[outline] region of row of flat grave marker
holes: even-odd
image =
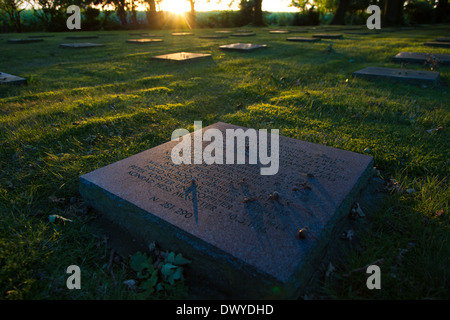
[[[41,38],[19,38],[17,39],[8,39],[7,43],[19,44],[32,43],[45,41]]]
[[[0,73],[0,84],[26,84],[27,82],[28,81],[24,78],[9,74],[1,72]]]
[[[219,288],[228,292],[229,297],[241,299],[296,299],[305,290],[327,251],[327,247],[343,230],[339,231],[341,222],[345,220],[358,192],[366,185],[372,174],[373,158],[369,156],[285,137],[279,136],[279,171],[275,176],[260,175],[261,164],[185,164],[175,165],[171,159],[171,151],[178,141],[170,141],[81,176],[79,190],[86,203],[101,213],[105,217],[125,229],[137,239],[149,243],[156,241],[164,251],[168,249],[181,253],[193,262],[188,267],[194,283],[205,281],[214,289]],[[219,122],[196,132],[214,129],[224,136],[223,155],[226,147],[227,130],[249,129]],[[194,132],[182,138],[195,141]],[[209,145],[203,140],[202,149]]]
[[[84,48],[101,47],[105,46],[104,44],[94,43],[90,43],[86,42],[84,43],[72,43],[60,44],[60,47],[65,48],[72,48],[79,49]]]
[[[434,61],[440,65],[445,65],[450,64],[450,54],[434,54],[428,53],[406,52],[400,52],[393,58],[394,62],[420,63],[423,64],[429,63]]]
[[[130,39],[126,40],[127,43],[138,44],[149,44],[154,43],[163,42],[163,39],[153,39],[146,38],[142,39]]]
[[[359,77],[366,77],[378,79],[379,78],[387,78],[397,80],[404,80],[426,82],[437,83],[440,77],[440,73],[435,71],[426,71],[407,69],[394,68],[376,67],[367,67],[353,73],[354,76]]]

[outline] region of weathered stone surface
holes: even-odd
[[[87,203],[130,232],[148,243],[156,240],[163,249],[182,253],[193,261],[187,270],[201,279],[208,278],[212,287],[226,291],[234,298],[296,298],[304,289],[322,258],[328,244],[340,234],[336,231],[347,216],[356,195],[372,174],[373,159],[369,156],[280,136],[280,168],[277,174],[272,176],[260,175],[260,164],[210,164],[174,164],[171,159],[171,150],[179,141],[171,141],[94,171],[80,177],[80,191]],[[202,130],[219,129],[224,135],[227,129],[248,129],[224,123],[217,123]],[[298,231],[307,227],[305,238],[299,238]],[[209,144],[203,141],[203,148]]]
[[[343,38],[343,35],[341,34],[317,34],[313,35],[314,38],[327,39],[339,39]]]
[[[287,41],[302,42],[317,42],[322,40],[319,38],[301,37],[290,37],[286,39]]]
[[[193,33],[189,32],[176,32],[171,34],[174,36],[186,36],[193,35]]]
[[[66,44],[60,44],[60,47],[67,48],[84,48],[99,47],[103,47],[104,45],[105,44],[93,43],[70,43]]]
[[[6,73],[0,72],[0,84],[26,84],[27,82],[28,81],[24,78],[19,77],[14,75],[11,75]]]
[[[211,59],[213,55],[209,54],[197,53],[181,52],[176,53],[168,54],[157,56],[152,57],[153,60],[164,61],[170,61],[175,62],[182,63],[201,60],[206,59]]]
[[[450,42],[439,42],[435,41],[437,42],[425,42],[424,45],[428,46],[437,47],[450,48]]]
[[[66,39],[92,39],[99,38],[99,36],[90,36],[86,35],[82,36],[81,35],[79,36],[67,36]]]
[[[239,33],[235,33],[231,34],[231,36],[238,37],[244,37],[251,36],[255,36],[256,34],[252,32],[237,32]]]
[[[24,39],[23,38],[19,39],[8,39],[8,43],[20,44],[29,43],[40,42],[45,41],[41,38],[28,38]]]
[[[34,35],[32,36],[27,37],[29,38],[45,38],[54,37],[54,35]]]
[[[268,46],[264,44],[260,45],[261,44],[244,43],[235,43],[233,44],[223,45],[219,47],[219,48],[223,50],[238,51],[252,51],[261,48],[265,48]]]
[[[272,30],[268,32],[271,34],[287,34],[291,32],[288,30]]]
[[[204,39],[218,39],[227,38],[228,36],[224,34],[220,34],[218,35],[207,35],[199,36],[199,38]]]
[[[427,62],[430,62],[430,58],[435,60],[440,64],[450,64],[450,54],[435,54],[427,53],[407,52],[401,52],[394,56],[393,60],[396,62],[406,62],[419,63],[423,64]]]
[[[159,42],[163,42],[163,40],[161,39],[150,39],[144,38],[146,39],[129,39],[126,41],[127,43],[140,44],[147,44]]]
[[[439,72],[431,71],[424,71],[405,69],[394,68],[374,67],[368,67],[352,73],[356,76],[361,76],[379,78],[388,78],[396,80],[405,80],[423,82],[436,82],[439,80],[440,74]]]

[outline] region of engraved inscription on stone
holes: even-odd
[[[368,156],[301,141],[280,136],[279,161],[280,168],[276,175],[266,176],[260,174],[261,164],[173,164],[170,151],[179,141],[171,141],[82,176],[80,190],[88,203],[100,210],[104,208],[101,197],[92,195],[92,188],[103,190],[139,208],[149,215],[155,216],[185,232],[190,242],[203,241],[232,257],[279,281],[286,282],[299,271],[299,267],[330,221],[355,188],[361,188],[359,180],[372,168],[373,160]],[[202,130],[212,128],[220,130],[224,137],[226,129],[237,129],[241,127],[219,122]],[[306,225],[314,236],[304,241],[298,241],[297,232]],[[168,239],[176,238],[176,234],[165,234]],[[203,140],[203,149],[210,143]],[[272,152],[269,144],[267,154]]]

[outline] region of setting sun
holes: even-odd
[[[189,1],[185,0],[172,0],[170,1],[163,1],[161,4],[162,10],[180,14],[187,12],[191,10]]]

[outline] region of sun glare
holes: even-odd
[[[168,11],[174,13],[180,14],[191,11],[190,10],[190,6],[189,1],[185,0],[173,0],[169,1],[166,1],[166,3],[163,2],[164,7],[163,8],[164,11]]]

